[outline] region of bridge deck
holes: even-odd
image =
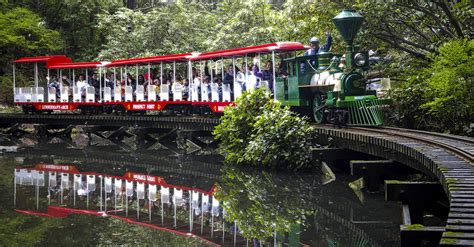
[[[333,137],[337,146],[393,160],[400,162],[439,179],[450,200],[450,211],[445,229],[440,244],[444,246],[456,245],[461,246],[474,246],[474,165],[473,161],[474,151],[474,139],[469,138],[392,128],[380,129],[366,129],[358,128],[338,129],[327,126],[314,126],[321,137]]]
[[[131,116],[109,115],[87,115],[65,114],[40,114],[36,115],[16,114],[0,114],[0,125],[6,126],[19,123],[30,124],[64,125],[92,125],[115,126],[140,127],[161,128],[173,128],[191,130],[199,130],[212,131],[214,127],[220,120],[216,118],[206,117],[182,117],[155,115],[137,115]]]

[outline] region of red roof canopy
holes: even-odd
[[[46,63],[48,67],[58,63],[71,63],[72,59],[69,58],[64,55],[54,55],[52,56],[46,56],[28,57],[24,57],[14,61],[13,63]]]
[[[298,42],[278,42],[274,43],[252,46],[223,50],[201,53],[200,55],[190,58],[190,60],[206,60],[219,58],[224,57],[240,56],[242,55],[260,53],[269,53],[273,51],[280,52],[287,51],[291,51],[304,50],[310,47],[305,46]]]
[[[76,68],[94,68],[103,66],[109,63],[107,62],[78,62],[74,63],[60,63],[49,66],[47,67],[50,69],[57,69]]]
[[[193,56],[193,54],[191,53],[185,53],[183,54],[174,54],[168,55],[156,56],[137,58],[133,58],[121,60],[115,60],[108,64],[107,67],[123,66],[128,65],[143,64],[147,64],[149,63],[154,64],[163,62],[164,63],[168,63],[176,61],[177,62],[184,62],[189,61],[187,60]]]

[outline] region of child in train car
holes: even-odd
[[[196,75],[193,80],[193,82],[191,86],[191,95],[192,101],[200,101],[200,96],[199,98],[200,93],[201,81],[201,72],[197,70],[195,75]]]
[[[207,97],[210,102],[211,96],[210,79],[210,77],[206,75],[204,76],[203,77],[203,81],[201,87],[206,89],[206,91],[208,95],[208,97]],[[202,99],[202,94],[201,97]]]

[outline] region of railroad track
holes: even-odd
[[[373,133],[379,133],[394,136],[402,137],[410,139],[444,149],[448,151],[470,163],[474,165],[474,138],[472,138],[461,136],[457,136],[431,132],[407,129],[390,127],[369,128],[363,127],[350,127],[350,129],[365,131]]]

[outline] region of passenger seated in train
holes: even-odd
[[[56,90],[56,97],[59,98],[60,96],[60,85],[56,75],[52,75],[50,79],[48,77],[47,80],[49,79],[48,88],[55,88]]]
[[[229,65],[224,75],[224,78],[222,82],[223,84],[228,85],[226,84],[230,85],[231,91],[233,90],[233,86],[234,76],[233,66],[231,65]]]
[[[99,96],[100,90],[100,83],[97,76],[97,73],[93,73],[93,74],[89,79],[89,85],[93,86],[95,89],[95,94],[96,100]]]
[[[106,87],[110,87],[112,90],[114,87],[115,79],[113,78],[111,73],[106,73],[104,77],[104,84]]]
[[[258,57],[254,58],[254,64],[252,70],[253,74],[258,78],[259,78],[261,83],[264,81],[268,83],[269,90],[270,89],[273,93],[273,70],[272,61],[270,60],[267,61],[263,70],[260,71],[257,64],[258,62]],[[262,84],[259,84],[259,88],[261,85]]]
[[[141,85],[146,86],[145,83],[145,77],[143,75],[139,75],[138,78],[138,85]]]
[[[83,74],[80,74],[76,83],[76,88],[77,86],[78,90],[83,98],[85,98],[86,90],[86,89],[89,85],[85,78]]]
[[[183,92],[182,90],[183,96],[183,100],[188,100],[189,98],[189,81],[188,79],[184,79],[183,82]]]
[[[135,80],[131,74],[129,73],[127,73],[126,80],[126,86],[132,86],[133,90],[134,91],[135,91],[135,87],[136,85]]]

